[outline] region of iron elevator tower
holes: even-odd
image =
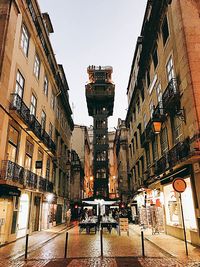
[[[89,81],[86,86],[86,97],[89,116],[93,116],[93,164],[94,186],[94,196],[105,197],[109,197],[109,190],[108,186],[109,178],[109,166],[108,151],[109,147],[108,138],[108,117],[113,114],[114,97],[115,91],[115,86],[112,81],[111,75],[113,71],[112,67],[108,66],[102,67],[90,66],[86,69],[89,76]]]

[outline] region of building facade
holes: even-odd
[[[117,172],[115,160],[116,159],[114,146],[115,132],[116,131],[110,131],[108,132],[109,148],[108,152],[109,164],[109,198],[114,198],[114,199],[118,197],[118,185]]]
[[[93,179],[93,176],[91,166],[91,156],[92,152],[90,146],[90,142],[89,138],[88,129],[86,126],[80,125],[75,125],[74,128],[72,136],[72,149],[74,149],[78,155],[81,163],[81,166],[83,170],[83,186],[82,191],[81,198],[85,198],[89,197],[93,195],[93,188],[91,183],[91,179]]]
[[[114,92],[115,87],[112,81],[111,75],[113,70],[112,71],[112,67],[104,67],[88,66],[87,70],[89,77],[89,81],[86,86],[86,95],[88,111],[89,115],[93,117],[94,121],[93,126],[93,163],[94,185],[94,196],[109,197],[109,190],[108,186],[109,180],[109,172],[108,147],[109,147],[108,140],[108,117],[112,115],[113,111],[114,99]]]
[[[200,39],[199,18],[200,8],[199,1],[191,0],[176,0],[168,1],[164,0],[158,1],[148,1],[142,26],[141,35],[138,39],[134,55],[127,91],[129,105],[126,120],[126,125],[129,130],[128,142],[129,148],[129,168],[133,185],[133,200],[137,202],[141,224],[151,227],[156,231],[164,231],[169,234],[183,239],[183,232],[180,199],[180,195],[174,189],[172,185],[175,178],[182,178],[187,184],[186,190],[181,194],[183,207],[183,211],[186,228],[187,239],[195,244],[200,244],[199,234],[200,220],[200,199],[199,186],[200,166],[199,127],[200,101],[198,92],[200,81],[199,73],[200,63]]]
[[[114,164],[116,172],[116,180],[118,184],[118,195],[121,201],[122,202],[127,204],[130,198],[132,184],[130,180],[129,169],[129,165],[128,144],[128,130],[125,124],[125,120],[118,119],[118,125],[115,133],[114,146],[114,151],[115,155]]]
[[[1,226],[0,239],[0,244],[8,242],[32,232],[51,227],[64,221],[66,207],[69,196],[67,182],[69,180],[70,174],[64,163],[69,155],[71,133],[73,129],[73,121],[71,117],[71,109],[69,103],[67,81],[62,66],[57,64],[48,36],[54,31],[48,13],[41,14],[37,1],[3,0],[0,4],[1,17],[0,22],[0,137],[0,222]]]

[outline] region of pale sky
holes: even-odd
[[[50,36],[58,64],[63,64],[70,90],[69,93],[70,102],[73,112],[74,123],[89,126],[93,123],[92,117],[89,117],[87,109],[85,94],[85,85],[88,79],[87,72],[87,67],[90,65],[113,66],[113,81],[115,84],[115,99],[113,116],[109,118],[109,128],[116,127],[118,118],[125,119],[128,105],[126,92],[137,38],[140,34],[147,0],[38,0],[42,12],[48,12],[50,16],[54,29],[54,33]]]

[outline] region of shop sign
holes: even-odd
[[[175,191],[179,193],[183,193],[185,190],[187,186],[185,180],[181,178],[176,178],[173,182],[172,184]]]
[[[35,168],[38,169],[42,169],[42,161],[36,161]]]
[[[13,196],[20,197],[21,193],[22,192],[15,187],[10,186],[6,185],[1,185],[0,190],[0,196]]]

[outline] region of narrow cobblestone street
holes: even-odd
[[[61,225],[53,230],[39,233],[37,233],[30,238],[28,260],[24,262],[24,254],[22,257],[23,239],[21,239],[16,242],[0,248],[0,267],[4,267],[6,265],[8,267],[45,267],[64,267],[68,266],[79,267],[107,266],[111,267],[124,266],[148,266],[152,267],[169,266],[200,266],[199,256],[200,258],[199,250],[187,258],[181,255],[177,258],[170,255],[170,249],[168,252],[163,248],[159,248],[159,235],[157,245],[145,239],[145,257],[142,257],[141,241],[139,233],[131,224],[130,229],[130,233],[128,237],[124,232],[121,236],[113,229],[111,234],[104,230],[103,239],[103,258],[100,257],[101,253],[100,248],[100,235],[92,233],[89,235],[84,232],[79,233],[78,225],[68,231],[69,235],[68,243],[67,260],[63,260],[64,256],[65,240],[65,226]],[[40,236],[39,242],[35,244],[37,235]],[[15,250],[18,244],[18,255],[12,251]],[[174,248],[176,249],[179,240]]]

